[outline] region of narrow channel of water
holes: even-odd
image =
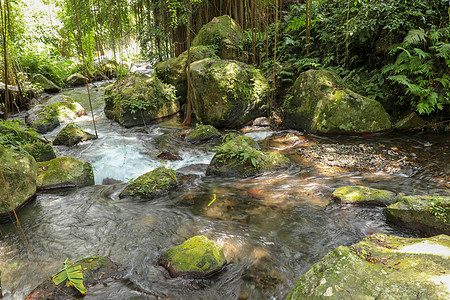
[[[214,143],[198,146],[188,145],[180,136],[184,129],[177,118],[139,128],[126,129],[105,118],[102,104],[103,88],[93,89],[94,111],[100,139],[69,148],[64,146],[56,147],[59,156],[72,156],[91,163],[94,167],[96,186],[39,194],[36,200],[21,211],[19,217],[30,246],[48,275],[57,273],[66,257],[72,261],[91,255],[105,255],[123,266],[125,280],[95,287],[90,290],[84,299],[154,299],[158,297],[176,299],[234,299],[246,295],[251,299],[284,299],[301,274],[335,247],[354,243],[375,232],[379,232],[405,236],[418,236],[413,232],[387,224],[381,208],[344,206],[328,203],[334,189],[343,185],[364,185],[409,194],[416,193],[420,194],[447,193],[449,181],[449,136],[421,135],[403,136],[395,135],[359,137],[306,137],[309,141],[321,145],[364,145],[415,154],[415,159],[409,167],[398,170],[363,170],[343,171],[300,162],[295,151],[286,151],[295,163],[289,171],[244,179],[205,177],[204,172],[214,153]],[[198,234],[203,234],[223,246],[229,263],[219,275],[203,280],[172,279],[157,262],[162,251]],[[22,299],[46,278],[18,233],[15,223],[0,225],[0,262],[4,299]],[[111,178],[125,182],[155,168],[163,163],[186,174],[194,174],[191,180],[163,197],[145,202],[134,199],[119,199],[118,195],[126,184],[101,185],[105,178]],[[156,157],[163,149],[178,153],[184,159],[171,163],[160,162]],[[85,88],[77,88],[63,92],[81,103],[84,107],[88,107]],[[246,134],[260,140],[280,132],[257,131]],[[80,126],[93,133],[90,116],[77,119]],[[58,133],[59,128],[45,136],[50,140]],[[215,202],[207,206],[215,196]]]

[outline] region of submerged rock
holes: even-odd
[[[38,163],[38,169],[37,184],[40,189],[48,189],[68,187],[80,187],[94,185],[94,176],[92,166],[87,162],[83,162],[71,157],[60,157],[49,161]]]
[[[381,234],[375,234],[354,245],[347,247],[341,246],[330,252],[320,261],[311,267],[299,280],[288,296],[287,300],[298,299],[417,299],[450,299],[450,291],[447,285],[450,247],[450,237],[445,235],[436,236],[426,239],[403,238]]]
[[[210,163],[206,172],[206,175],[226,176],[233,176],[244,177],[257,175],[265,172],[288,168],[290,164],[289,159],[277,152],[263,152],[259,150],[259,145],[251,138],[244,136],[239,136],[226,142],[221,145]]]
[[[219,17],[214,17],[211,22],[204,25],[200,30],[192,42],[192,47],[203,45],[208,46],[215,46],[218,50],[217,55],[222,59],[239,59],[239,48],[242,44],[243,38],[243,30],[229,15],[224,15]]]
[[[53,142],[54,145],[60,145],[73,146],[79,143],[84,141],[96,139],[97,137],[94,135],[86,132],[77,125],[75,124],[69,124],[65,127],[58,133]]]
[[[172,58],[166,61],[158,63],[155,68],[155,71],[158,77],[165,82],[172,85],[176,87],[177,96],[180,97],[180,102],[184,104],[187,93],[187,69],[188,55],[187,50],[175,58]],[[215,53],[215,51],[209,47],[204,46],[191,47],[191,63],[197,61],[207,58],[212,58],[214,59],[219,58]]]
[[[6,182],[7,190],[1,177],[0,180],[0,220],[6,219],[12,213],[13,209],[18,210],[30,199],[35,195],[37,186],[36,185],[37,168],[35,159],[29,155],[11,150],[1,145],[0,146],[0,167]],[[12,202],[13,208],[11,206],[10,199]],[[8,196],[9,193],[10,198]]]
[[[0,134],[3,136],[0,140],[0,144],[13,150],[22,149],[29,153],[38,162],[42,161],[46,161],[52,159],[56,157],[54,150],[50,144],[49,144],[36,133],[35,131],[25,127],[21,127],[18,122],[6,121],[0,120]]]
[[[152,171],[146,173],[142,175],[135,179],[131,180],[130,184],[120,193],[119,197],[122,198],[129,196],[134,196],[140,199],[150,200],[160,196],[167,193],[171,189],[175,187],[178,183],[177,175],[175,171],[164,167],[159,167]]]
[[[161,118],[167,117],[177,113],[180,108],[179,102],[176,98],[174,86],[162,83],[156,76],[150,77],[139,74],[132,74],[105,88],[105,114],[109,119],[114,120],[126,127],[131,127],[139,125],[144,125]]]
[[[83,115],[87,115],[84,109],[79,103],[73,101],[65,95],[58,95],[51,98],[47,103],[36,105],[27,112],[26,119],[27,124],[33,128],[38,132],[42,134],[46,133],[54,129],[60,125],[60,123],[64,123],[69,122]]]
[[[162,160],[175,161],[182,160],[182,157],[176,154],[174,154],[168,151],[163,151],[156,157]]]
[[[83,75],[78,73],[76,73],[71,75],[66,79],[66,81],[67,85],[72,86],[77,86],[84,85],[89,82],[89,79]]]
[[[265,115],[268,107],[269,92],[270,88],[266,79],[258,69],[244,63],[228,60],[218,60],[206,59],[200,61],[194,62],[191,67],[192,85],[192,108],[198,120],[205,124],[212,125],[218,128],[237,128],[247,123],[257,117]]]
[[[332,198],[342,203],[360,204],[367,205],[382,206],[386,206],[392,203],[396,199],[396,194],[390,191],[371,188],[363,186],[344,186],[335,190],[332,195]]]
[[[32,79],[33,82],[38,84],[42,87],[45,92],[54,93],[58,92],[62,89],[60,87],[50,80],[44,76],[40,74],[37,74],[33,76]]]
[[[182,244],[169,249],[160,256],[159,264],[167,269],[172,277],[177,277],[181,276],[191,278],[204,278],[221,270],[226,262],[222,247],[213,242],[203,235],[201,236],[196,236],[186,241]]]
[[[391,205],[386,208],[387,220],[404,225],[413,229],[419,230],[427,234],[438,234],[442,233],[450,235],[450,196],[403,196],[398,198],[397,202]]]
[[[291,91],[291,98],[285,102],[284,107],[286,115],[284,122],[284,127],[295,129],[324,134],[341,134],[370,133],[384,131],[391,129],[390,118],[380,103],[374,100],[366,98],[350,90],[343,87],[342,81],[338,75],[330,71],[322,70],[310,70],[303,73],[297,78]]]
[[[97,256],[94,256],[85,258],[78,261],[71,265],[71,268],[80,264],[83,277],[83,284],[87,291],[88,296],[89,294],[89,288],[98,284],[106,284],[105,282],[110,279],[115,279],[119,280],[122,276],[122,275],[117,264],[107,257]],[[51,299],[57,300],[79,298],[84,296],[75,288],[66,284],[66,280],[61,283],[57,286],[51,281],[48,279],[33,290],[26,298],[26,300]]]
[[[414,112],[412,112],[402,118],[395,124],[394,128],[397,130],[419,130],[423,128],[426,124],[426,122]]]
[[[197,127],[187,134],[186,139],[189,142],[195,144],[218,138],[222,137],[221,136],[220,132],[214,127],[210,125],[198,125]]]

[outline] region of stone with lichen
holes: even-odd
[[[220,138],[221,136],[220,132],[213,126],[209,125],[198,125],[186,136],[186,140],[191,143],[197,144],[203,142],[214,139]]]
[[[332,198],[337,201],[343,203],[360,204],[367,205],[382,206],[386,206],[390,204],[394,201],[396,197],[396,193],[390,191],[371,188],[363,186],[344,186],[335,190],[332,195]]]
[[[357,244],[349,246],[340,246],[326,255],[322,260],[310,267],[308,271],[302,275],[287,297],[287,300],[300,299],[435,299],[450,299],[450,290],[448,286],[448,274],[450,246],[450,236],[440,235],[425,239],[405,238],[381,234],[373,234]]]
[[[97,137],[96,136],[85,131],[75,124],[69,124],[66,126],[58,133],[53,142],[53,145],[60,145],[73,146],[79,143],[84,141],[96,139]]]
[[[167,269],[172,277],[178,277],[180,276],[192,278],[203,278],[219,271],[222,269],[226,262],[222,247],[202,235],[191,238],[182,244],[169,249],[162,254],[159,261],[159,264]]]
[[[380,132],[390,130],[391,126],[390,118],[380,103],[376,101],[362,96],[346,88],[338,75],[330,71],[324,70],[310,70],[300,74],[291,89],[290,96],[284,103],[284,110],[286,115],[284,121],[284,127],[310,132],[326,134],[354,134]]]
[[[217,128],[238,128],[252,120],[267,113],[269,100],[269,93],[270,89],[267,80],[263,75],[261,71],[251,66],[244,63],[230,60],[220,60],[207,59],[195,62],[191,66],[192,90],[192,107],[197,119],[204,124],[211,125]]]

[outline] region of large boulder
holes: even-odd
[[[220,138],[221,136],[220,132],[214,127],[210,125],[198,125],[198,126],[187,134],[186,139],[189,142],[195,144],[201,143],[207,141],[214,139]]]
[[[20,125],[18,122],[8,121],[4,121],[0,120],[0,144],[6,147],[10,148],[14,150],[24,150],[30,154],[38,162],[42,161],[46,161],[52,159],[56,157],[54,150],[50,144],[49,144],[36,133],[35,131]]]
[[[177,175],[175,171],[164,167],[158,167],[156,169],[146,173],[131,181],[129,185],[120,193],[119,197],[122,198],[130,196],[134,196],[140,199],[150,200],[165,194],[174,187],[178,185]]]
[[[33,128],[38,132],[42,134],[46,133],[56,128],[62,123],[70,122],[78,117],[86,114],[84,108],[78,103],[73,101],[68,97],[64,95],[57,95],[48,100],[45,104],[40,104],[36,105],[27,112],[26,119],[27,124]]]
[[[163,81],[172,85],[176,88],[177,95],[180,99],[180,103],[184,103],[187,95],[187,71],[188,55],[187,50],[175,58],[172,58],[166,61],[158,63],[155,68],[155,71],[158,77]],[[197,61],[208,58],[219,58],[215,53],[215,51],[209,47],[204,46],[191,47],[191,63]]]
[[[341,246],[330,252],[320,261],[314,265],[304,274],[300,278],[295,286],[289,294],[286,300],[301,299],[450,299],[450,290],[448,286],[448,279],[450,244],[450,237],[445,235],[436,236],[426,239],[414,239],[391,236],[384,234],[373,234],[357,244],[347,247]]]
[[[206,171],[206,175],[226,176],[232,176],[243,177],[252,176],[266,172],[288,168],[290,164],[289,159],[277,152],[265,152],[258,150],[259,146],[251,137],[239,136],[222,144],[211,161]]]
[[[83,162],[71,157],[60,157],[49,161],[38,163],[38,169],[37,184],[40,189],[48,189],[70,187],[80,187],[94,185],[94,175],[92,166],[87,162]]]
[[[73,124],[69,124],[60,131],[55,138],[53,142],[54,145],[60,145],[73,146],[79,143],[84,141],[96,139],[97,137],[94,135],[87,132],[86,132],[77,125],[72,123]]]
[[[226,262],[222,247],[202,235],[203,236],[196,236],[186,241],[182,244],[169,249],[160,256],[159,264],[167,269],[172,277],[176,277],[181,276],[191,278],[204,278],[221,270]]]
[[[171,85],[162,83],[156,76],[150,77],[139,74],[132,74],[105,88],[105,106],[104,110],[107,118],[114,120],[126,127],[130,127],[140,125],[144,125],[161,118],[167,117],[177,113],[181,109],[175,94],[175,88]]]
[[[397,130],[411,131],[423,129],[426,124],[426,123],[418,114],[414,112],[410,112],[410,113],[404,116],[395,124],[394,128]]]
[[[438,234],[442,233],[450,235],[450,196],[417,196],[405,196],[399,197],[396,203],[392,204],[386,208],[386,213],[388,221],[401,224],[414,229],[419,230],[427,234]]]
[[[293,86],[291,90],[291,97],[285,101],[284,105],[285,115],[284,126],[289,128],[324,134],[354,134],[379,132],[391,129],[390,117],[379,102],[364,97],[344,87],[341,78],[336,74],[330,71],[322,70],[310,70],[300,74]]]
[[[218,50],[217,55],[223,59],[239,59],[239,48],[242,44],[243,38],[243,31],[239,24],[237,24],[229,15],[224,15],[219,17],[214,17],[211,22],[204,25],[192,42],[193,47],[202,45],[207,46],[215,46]]]
[[[270,88],[266,79],[258,69],[244,63],[230,60],[218,60],[207,59],[195,62],[191,65],[192,87],[192,108],[198,120],[205,124],[212,125],[218,128],[237,128],[258,117],[266,114],[268,108]]]
[[[37,74],[33,76],[32,79],[33,82],[38,84],[42,87],[45,92],[54,93],[58,92],[62,89],[60,87],[50,80],[41,74]]]
[[[35,195],[36,191],[37,168],[35,159],[29,155],[11,150],[1,145],[0,146],[0,168],[6,183],[6,189],[2,178],[0,176],[0,219],[4,219],[10,215],[13,209],[20,209],[25,203]],[[12,202],[13,208],[11,206],[10,199]],[[10,198],[8,196],[9,193]]]
[[[110,282],[113,279],[120,280],[122,276],[119,266],[107,257],[97,256],[84,258],[74,263],[65,263],[65,268],[71,269],[80,266],[81,268],[82,279],[83,285],[86,289],[85,293],[89,294],[90,287],[99,284],[104,284],[106,287],[106,281]],[[84,296],[81,292],[71,285],[67,283],[67,280],[62,281],[60,284],[56,285],[49,279],[48,279],[34,289],[25,299],[27,300],[54,299],[78,299]]]
[[[89,79],[83,75],[78,73],[76,73],[71,75],[66,79],[66,81],[67,85],[71,86],[75,86],[86,85],[89,81]]]
[[[335,190],[332,195],[333,199],[341,203],[356,204],[368,205],[381,206],[386,206],[390,204],[394,201],[396,197],[396,193],[390,191],[371,188],[363,186],[344,186]]]

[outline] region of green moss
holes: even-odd
[[[107,117],[114,120],[127,127],[145,124],[160,118],[175,114],[179,111],[179,103],[176,98],[174,86],[162,83],[156,76],[150,77],[138,74],[132,74],[124,78],[115,82],[114,85],[108,87],[105,91],[105,113]]]
[[[222,247],[211,241],[207,237],[203,236],[196,236],[186,241],[180,245],[172,248],[163,253],[160,260],[160,264],[168,269],[172,277],[183,276],[200,278],[207,276],[220,270],[226,262]]]
[[[152,171],[146,173],[142,175],[135,179],[131,180],[129,185],[120,193],[120,198],[128,196],[134,196],[140,199],[144,199],[149,200],[158,197],[167,192],[178,184],[177,176],[175,171],[168,169],[164,167],[159,167]]]
[[[335,190],[332,195],[332,198],[340,202],[347,203],[359,204],[372,205],[385,206],[391,204],[394,199],[395,199],[396,195],[395,193],[385,190],[380,190],[362,186],[344,186]]]
[[[37,186],[47,188],[69,185],[74,185],[81,187],[95,184],[94,183],[94,178],[92,166],[88,162],[83,162],[71,157],[59,157],[50,161],[38,163],[38,169]]]
[[[187,136],[187,141],[191,142],[192,143],[197,143],[220,137],[221,135],[219,131],[214,127],[210,125],[197,125],[196,128],[191,131]]]
[[[305,299],[309,297],[313,299],[391,299],[393,295],[398,299],[446,299],[450,297],[450,290],[443,284],[448,268],[448,254],[450,250],[450,237],[443,235],[425,239],[411,239],[379,234],[375,234],[368,237],[361,242],[349,247],[340,246],[326,255],[322,260],[311,267],[299,280],[286,299]]]
[[[72,123],[73,124],[69,124],[61,130],[55,138],[53,142],[54,145],[61,145],[72,146],[84,141],[95,139],[96,139],[96,136],[86,132],[77,125]]]

